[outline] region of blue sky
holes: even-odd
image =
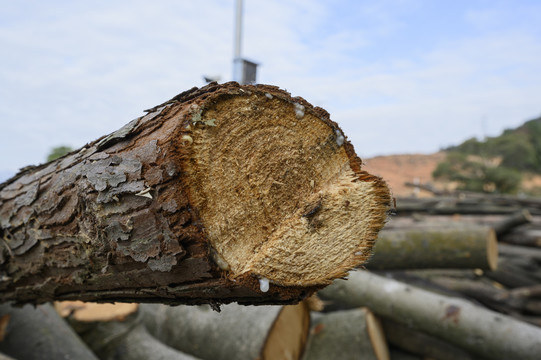
[[[332,118],[340,124],[362,158],[384,154],[409,153],[430,153],[474,136],[495,135],[541,114],[541,2],[532,0],[500,1],[472,0],[468,1],[400,0],[389,1],[245,0],[243,56],[260,63],[258,82],[277,85],[328,110]],[[174,1],[170,0],[140,1],[103,0],[91,1],[21,1],[0,0],[0,123],[3,135],[0,144],[0,181],[25,165],[42,163],[51,147],[65,144],[77,147],[117,129],[149,108],[191,87],[203,85],[202,75],[219,75],[223,81],[231,80],[235,0]]]

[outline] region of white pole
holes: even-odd
[[[242,61],[241,56],[242,34],[242,20],[243,0],[236,0],[235,38],[234,48],[233,69],[233,80],[238,82],[242,82]]]
[[[242,19],[243,5],[243,1],[241,0],[236,0],[236,12],[235,35],[235,39],[234,58],[240,58],[241,56],[242,34]]]

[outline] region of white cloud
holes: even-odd
[[[517,5],[521,21],[509,22],[514,10],[505,8],[493,12],[480,1],[460,12],[474,29],[448,29],[444,36],[423,43],[422,34],[433,35],[423,25],[412,21],[412,16],[425,12],[425,1],[379,1],[245,0],[243,55],[261,64],[258,81],[279,85],[317,105],[325,107],[342,126],[362,156],[398,152],[430,152],[481,133],[481,119],[485,117],[488,130],[492,136],[504,127],[514,126],[541,112],[538,98],[541,88],[541,41],[536,16]],[[230,79],[233,50],[234,0],[208,0],[196,2],[164,0],[159,1],[23,2],[0,0],[0,45],[3,51],[0,61],[0,121],[3,133],[9,134],[0,144],[0,153],[17,155],[1,156],[0,169],[14,170],[27,164],[41,162],[51,147],[65,143],[77,146],[115,130],[150,107],[202,82],[202,75],[221,75],[223,80]],[[401,33],[413,30],[419,37],[405,38]],[[427,16],[445,16],[436,12]]]

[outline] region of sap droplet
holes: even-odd
[[[264,278],[259,279],[260,286],[260,290],[263,292],[267,292],[269,289],[269,281],[268,279],[263,277]]]

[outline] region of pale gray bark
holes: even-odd
[[[41,305],[36,307],[29,305],[19,308],[13,307],[8,304],[0,304],[0,316],[9,315],[9,319],[4,340],[0,342],[0,352],[19,360],[42,360],[57,359],[88,360],[97,360],[97,358],[67,323],[61,318],[50,304]]]
[[[480,356],[492,359],[538,359],[541,349],[541,329],[536,327],[475,305],[462,299],[439,295],[419,288],[373,274],[367,271],[359,271],[350,273],[349,280],[338,280],[320,292],[321,297],[347,303],[351,306],[368,306],[375,314],[391,318],[396,321],[440,338]]]

